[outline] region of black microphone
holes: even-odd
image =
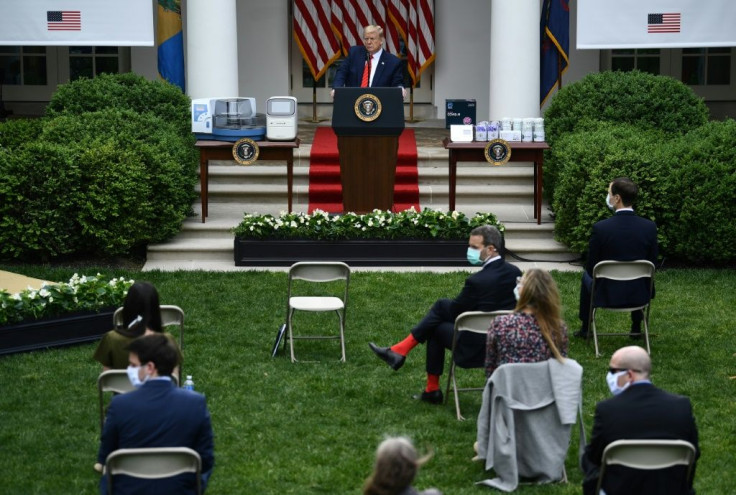
[[[367,51],[366,52],[365,62],[368,63],[371,58],[371,54]]]

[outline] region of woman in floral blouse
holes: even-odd
[[[488,331],[485,367],[488,378],[498,366],[508,363],[531,363],[545,361],[552,357],[561,360],[567,356],[568,346],[567,326],[561,317],[560,295],[555,282],[548,272],[540,269],[531,269],[517,280],[517,285],[514,291],[517,298],[517,303],[514,313],[496,317]]]

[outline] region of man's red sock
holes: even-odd
[[[390,349],[395,352],[403,356],[407,356],[410,351],[420,343],[415,339],[411,333],[405,339],[391,347]]]
[[[434,375],[427,373],[427,383],[426,387],[425,392],[431,392],[439,390],[440,375]]]

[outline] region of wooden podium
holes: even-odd
[[[404,128],[404,118],[403,101],[401,88],[336,88],[332,122],[333,129],[338,139],[338,146],[342,188],[343,208],[344,212],[366,213],[375,209],[392,210],[398,150],[398,139]]]

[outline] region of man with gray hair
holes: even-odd
[[[426,361],[427,385],[422,393],[414,396],[415,399],[437,404],[442,403],[443,397],[439,385],[439,381],[444,368],[444,350],[452,348],[455,318],[462,313],[468,311],[492,311],[513,309],[515,305],[514,287],[521,272],[517,267],[504,261],[501,255],[503,251],[503,237],[495,226],[484,225],[473,229],[470,234],[467,258],[471,265],[482,265],[482,269],[468,277],[460,294],[453,299],[438,299],[422,320],[415,326],[404,340],[390,347],[379,347],[369,342],[371,350],[396,371],[404,364],[407,354],[420,343],[426,343]],[[458,340],[456,350],[456,362],[463,367],[483,367],[485,358],[486,336],[468,332]]]
[[[668,393],[653,386],[650,379],[651,361],[646,351],[639,346],[629,346],[617,350],[612,356],[606,378],[610,391],[614,396],[597,404],[590,444],[586,446],[582,462],[584,474],[583,491],[585,495],[592,495],[595,491],[604,449],[611,443],[617,440],[653,439],[686,440],[696,447],[696,460],[700,453],[698,446],[698,432],[692,412],[692,407],[689,398]],[[613,465],[607,468],[602,488],[606,495],[628,494],[667,495],[683,495],[694,493],[692,489],[695,472],[694,466],[689,479],[685,480],[685,466],[677,466],[664,470],[646,471]]]

